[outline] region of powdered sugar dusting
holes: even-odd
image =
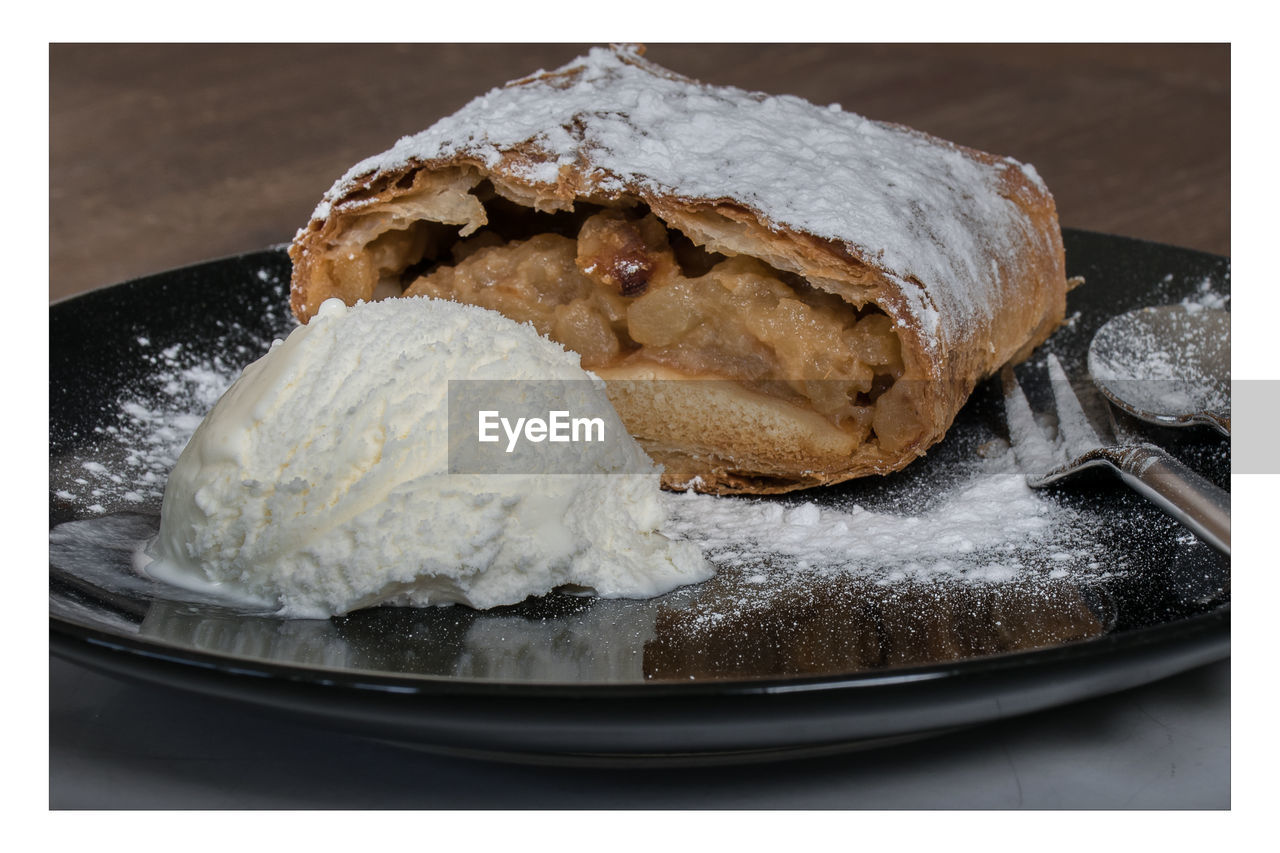
[[[1218,293],[1211,278],[1205,276],[1196,287],[1194,293],[1184,298],[1180,304],[1192,313],[1206,308],[1220,310],[1229,310],[1230,296],[1226,293]]]
[[[1148,303],[1152,305],[1177,303],[1183,305],[1190,313],[1205,308],[1230,310],[1231,298],[1229,287],[1231,278],[1230,262],[1226,262],[1220,276],[1198,275],[1190,277],[1166,273],[1150,288],[1152,297]]]
[[[94,515],[159,506],[168,475],[191,436],[209,410],[239,374],[244,365],[261,355],[270,346],[270,339],[251,334],[238,325],[230,325],[212,353],[180,343],[158,349],[145,335],[136,339],[139,346],[151,351],[142,357],[149,370],[145,376],[118,399],[107,425],[95,428],[93,438],[72,456],[53,460],[50,479],[63,486],[55,491],[55,497]],[[279,329],[294,321],[283,316],[283,285],[273,273],[261,269],[258,278],[275,283],[279,293],[265,310],[272,315],[267,325]]]
[[[554,186],[563,169],[584,168],[605,192],[624,192],[638,187],[693,199],[731,199],[754,207],[766,220],[844,243],[897,281],[914,314],[924,319],[925,347],[936,351],[993,311],[1000,283],[991,272],[995,260],[1019,255],[1012,241],[1038,238],[1021,208],[1008,196],[1009,172],[1019,172],[1043,192],[1043,183],[1033,169],[1008,157],[983,164],[956,146],[903,127],[872,121],[841,109],[817,107],[794,96],[774,96],[700,84],[650,64],[625,48],[597,49],[548,75],[522,80],[491,91],[421,133],[400,139],[391,150],[357,163],[330,190],[312,216],[318,220],[377,173],[464,153],[493,168],[514,145],[533,144],[542,155],[516,167],[528,181]],[[928,297],[917,282],[930,282]]]
[[[697,541],[718,566],[758,572],[760,565],[786,565],[789,572],[852,573],[875,582],[932,581],[1003,582],[1026,576],[1042,569],[1088,575],[1097,565],[1099,548],[1089,529],[1095,521],[1030,489],[1009,451],[984,460],[965,480],[940,490],[928,507],[914,512],[871,511],[860,506],[826,506],[811,502],[789,505],[773,500],[713,497],[691,493],[669,497],[669,534]]]

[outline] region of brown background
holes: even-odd
[[[50,48],[51,148],[50,297],[56,298],[160,270],[287,241],[307,217],[322,193],[351,164],[450,113],[474,96],[509,79],[564,63],[585,49],[575,45],[54,45]],[[1123,234],[1229,255],[1229,45],[682,45],[650,44],[647,56],[663,65],[709,82],[791,95],[923,129],[947,139],[1033,163],[1055,193],[1063,226]]]

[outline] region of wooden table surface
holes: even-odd
[[[472,97],[517,76],[564,63],[584,51],[583,45],[53,45],[50,49],[50,298],[54,299],[157,271],[288,241],[323,193],[348,166],[455,110]],[[833,103],[871,117],[903,123],[961,143],[1034,163],[1056,196],[1062,225],[1128,235],[1230,255],[1229,188],[1230,47],[1226,45],[651,45],[648,58],[702,80]]]

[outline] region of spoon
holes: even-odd
[[[1088,369],[1097,387],[1115,406],[1139,419],[1165,426],[1209,425],[1230,437],[1230,314],[1224,310],[1184,305],[1170,305],[1134,310],[1111,319],[1095,334],[1088,352]]]

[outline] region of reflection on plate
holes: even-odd
[[[1222,657],[1228,653],[1229,565],[1153,508],[1102,476],[1067,485],[1045,496],[1080,523],[1090,570],[1054,568],[1050,554],[1021,554],[1008,576],[907,572],[790,571],[742,558],[722,564],[716,579],[651,601],[596,600],[557,594],[499,610],[376,608],[329,620],[284,620],[155,584],[134,571],[132,551],[154,533],[169,448],[147,442],[160,417],[175,423],[198,414],[119,404],[164,366],[182,363],[185,399],[207,406],[220,388],[216,368],[244,364],[289,327],[284,292],[289,260],[273,250],[163,274],[60,303],[51,309],[51,617],[53,651],[109,671],[274,707],[345,729],[443,750],[545,759],[585,756],[657,760],[791,755],[890,741],[999,718],[1132,686]],[[1222,258],[1103,235],[1067,232],[1068,271],[1089,281],[1070,295],[1069,321],[1049,343],[1070,371],[1081,371],[1089,337],[1109,316],[1142,305],[1226,297],[1230,268]],[[1001,439],[1003,419],[998,386],[981,386],[944,443],[903,473],[774,499],[788,507],[808,500],[824,509],[857,505],[882,514],[917,507],[964,478],[979,450]],[[1230,445],[1209,431],[1169,434],[1151,436],[1210,478],[1226,486]],[[1027,367],[1029,394],[1048,393]]]

